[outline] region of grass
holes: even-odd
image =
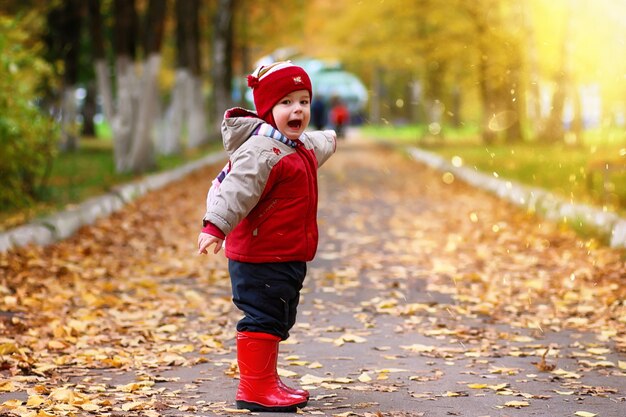
[[[110,191],[112,187],[137,179],[142,176],[116,173],[113,155],[113,146],[110,136],[110,132],[106,126],[98,126],[97,131],[98,138],[82,138],[76,151],[64,153],[59,153],[53,163],[52,170],[47,187],[43,190],[38,201],[28,208],[10,211],[4,210],[0,211],[0,230],[4,230],[29,221],[34,218],[44,216],[73,204],[77,204],[87,199]],[[194,150],[186,150],[182,155],[166,156],[157,156],[156,168],[146,174],[172,169],[189,161],[200,158],[210,152],[220,150],[222,146],[220,142],[214,142],[202,148]]]
[[[612,173],[608,177],[609,181],[605,188],[602,170],[591,171],[588,167],[594,162],[606,160],[626,162],[626,132],[618,130],[599,130],[586,132],[581,145],[573,146],[562,144],[544,144],[529,142],[511,145],[507,144],[486,145],[481,143],[477,128],[470,127],[454,130],[446,130],[445,140],[436,140],[430,139],[426,142],[422,139],[427,130],[426,126],[412,125],[399,127],[387,126],[367,126],[362,129],[362,133],[369,137],[424,147],[433,152],[468,167],[474,167],[481,171],[529,185],[543,188],[563,197],[576,201],[605,207],[622,215],[626,215],[626,173]]]

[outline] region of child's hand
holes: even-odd
[[[215,247],[213,251],[215,255],[222,249],[223,239],[214,236],[207,233],[201,232],[198,237],[198,254],[208,254],[207,249],[213,244],[215,244]]]

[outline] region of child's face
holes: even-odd
[[[294,140],[299,138],[309,124],[310,118],[310,93],[306,90],[298,90],[288,94],[280,100],[272,109],[272,113],[276,126],[281,133],[289,139]]]

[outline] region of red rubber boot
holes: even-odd
[[[236,398],[237,409],[247,409],[251,411],[294,412],[299,408],[305,407],[308,401],[307,397],[292,393],[282,388],[276,369],[279,337],[270,334],[254,332],[237,332],[237,357],[240,374],[240,380]]]
[[[288,392],[292,394],[293,394],[304,397],[308,400],[310,398],[310,394],[308,390],[298,389],[290,387],[283,383],[283,382],[277,374],[278,382],[279,387]],[[276,354],[278,358],[279,348],[279,344],[277,344],[277,349]]]

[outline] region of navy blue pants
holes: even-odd
[[[237,324],[237,331],[259,332],[272,334],[281,337],[282,341],[289,337],[289,331],[295,323],[300,293],[307,270],[306,262],[262,263],[247,263],[230,260],[228,264],[232,287],[233,301],[237,308],[243,312],[244,316]]]

